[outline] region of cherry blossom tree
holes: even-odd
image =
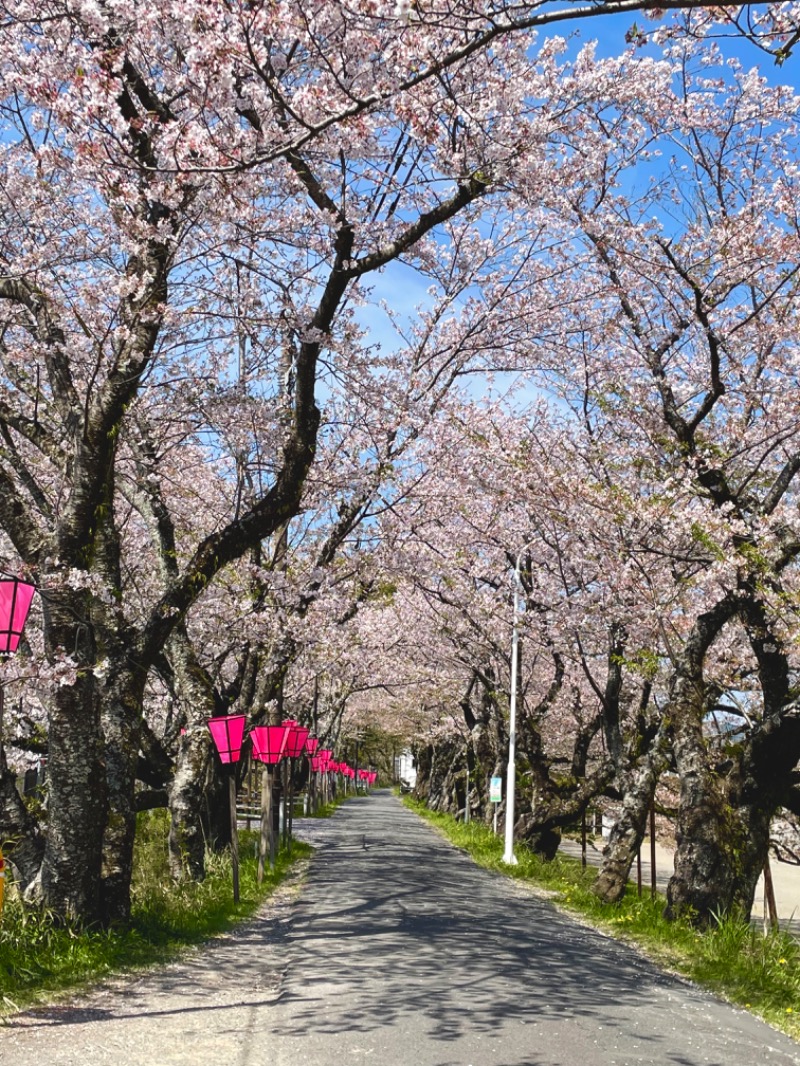
[[[637,197],[624,190],[629,145],[620,153],[621,139],[597,161],[604,183],[565,191],[559,213],[580,236],[569,239],[549,300],[567,313],[551,334],[561,352],[550,364],[583,420],[611,427],[619,467],[632,463],[651,473],[651,497],[673,497],[679,505],[640,551],[667,554],[693,592],[677,640],[668,628],[672,665],[668,701],[672,746],[682,789],[675,874],[669,888],[669,913],[689,909],[703,922],[716,910],[748,909],[768,843],[770,818],[789,794],[798,755],[790,646],[798,544],[795,499],[797,414],[794,316],[797,312],[797,232],[794,199],[797,101],[786,90],[771,88],[753,72],[736,71],[732,85],[712,76],[708,65],[693,73],[696,53],[682,51],[676,107],[665,97],[661,115],[626,117],[622,124],[642,150],[670,153],[668,170]],[[705,720],[716,699],[707,668],[719,641],[740,641],[742,632],[753,649],[763,700],[761,713],[748,724],[725,772],[706,735]],[[541,366],[543,344],[537,342],[536,356]]]
[[[36,891],[57,910],[91,920],[126,916],[134,823],[133,788],[141,728],[141,696],[149,667],[201,591],[222,568],[278,529],[297,512],[320,426],[314,390],[323,346],[335,360],[347,349],[347,330],[331,337],[346,294],[364,276],[404,253],[488,191],[493,161],[471,158],[470,137],[463,135],[464,162],[444,169],[441,190],[423,177],[442,129],[418,130],[421,155],[402,147],[416,119],[412,112],[353,123],[349,139],[338,138],[312,162],[299,157],[299,144],[257,148],[274,135],[284,142],[284,102],[270,97],[263,65],[276,58],[250,56],[269,105],[244,96],[232,62],[223,77],[218,64],[224,53],[247,54],[249,29],[231,52],[227,10],[165,10],[164,24],[98,6],[54,7],[3,24],[4,187],[16,210],[4,232],[4,416],[11,442],[3,477],[2,524],[43,591],[47,655],[69,654],[75,665],[74,680],[58,689],[48,715],[52,816]],[[121,601],[121,555],[115,486],[119,434],[144,383],[154,390],[189,365],[193,381],[225,379],[227,337],[240,317],[210,280],[246,261],[262,295],[247,321],[270,370],[270,351],[289,352],[292,382],[279,399],[266,484],[248,508],[199,534],[164,593],[136,626]],[[395,156],[384,132],[387,122],[404,132]],[[263,277],[264,235],[270,250],[285,249]],[[367,142],[384,168],[366,172]],[[355,232],[359,216],[371,220],[372,230]],[[473,87],[487,84],[476,70]]]
[[[564,160],[551,150],[579,103],[617,93],[620,108],[663,68],[650,58],[563,63],[557,42],[536,43],[535,30],[579,17],[648,9],[648,2],[569,8],[529,5],[452,9],[447,5],[329,5],[310,14],[305,4],[216,3],[164,0],[142,12],[121,3],[29,0],[0,24],[4,227],[0,240],[2,482],[0,525],[14,547],[8,564],[34,577],[42,593],[44,656],[67,669],[47,704],[51,810],[44,856],[28,894],[84,921],[125,919],[128,911],[138,757],[143,741],[142,702],[151,669],[169,644],[176,678],[186,699],[198,677],[184,636],[188,612],[222,571],[286,528],[298,514],[318,447],[327,374],[354,382],[371,360],[360,344],[353,308],[370,278],[398,259],[425,267],[449,258],[451,269],[491,231],[477,222],[481,207],[505,190],[513,173],[524,174],[527,191],[556,189]],[[146,423],[159,404],[165,413],[177,380],[196,403],[195,442],[223,453],[219,427],[205,412],[257,413],[259,459],[253,465],[245,437],[228,429],[234,504],[199,514],[191,534],[164,549],[165,525],[155,570],[131,603],[123,579],[135,525],[123,485],[123,444],[142,481],[139,503],[158,527],[157,492],[141,503],[161,454],[148,454]],[[796,26],[794,5],[763,5],[751,30],[790,53]],[[709,5],[689,29],[703,33],[716,17],[739,33],[727,6]],[[498,274],[486,282],[489,302],[508,285]],[[678,21],[657,31],[667,43],[686,31]],[[503,300],[507,322],[515,308]]]

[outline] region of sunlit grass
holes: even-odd
[[[0,1014],[114,972],[144,967],[169,960],[185,948],[231,928],[238,921],[250,916],[286,876],[291,865],[311,854],[311,847],[295,840],[290,855],[283,849],[278,853],[274,874],[267,869],[262,886],[257,884],[256,832],[240,833],[240,904],[233,904],[230,852],[206,854],[207,876],[203,882],[178,885],[169,876],[167,849],[167,818],[164,810],[140,816],[132,887],[133,903],[130,927],[82,931],[56,922],[48,912],[26,907],[11,893],[0,920]]]
[[[308,817],[315,818],[325,818],[329,817],[347,800],[351,800],[357,797],[352,796],[346,797],[341,795],[326,803],[322,803],[315,809],[309,812]]]
[[[464,825],[450,816],[432,812],[407,796],[403,801],[442,832],[453,843],[467,852],[478,864],[551,892],[554,903],[606,932],[638,946],[659,963],[724,996],[732,1002],[756,1013],[793,1037],[800,1038],[800,943],[784,932],[765,934],[757,928],[733,919],[722,919],[714,928],[700,933],[687,921],[668,922],[663,916],[664,898],[658,895],[653,902],[648,891],[640,898],[632,884],[619,905],[603,904],[590,890],[597,873],[596,868],[583,869],[579,861],[563,854],[548,864],[518,844],[515,849],[516,867],[502,863],[504,844],[486,825],[474,822]]]

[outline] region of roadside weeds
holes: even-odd
[[[313,848],[295,839],[290,852],[284,849],[279,852],[274,873],[267,870],[262,886],[257,883],[256,832],[240,833],[240,904],[232,901],[230,852],[207,854],[207,877],[200,883],[176,884],[168,874],[165,819],[153,816],[141,827],[135,862],[132,918],[127,928],[82,929],[60,922],[48,911],[28,908],[12,896],[5,905],[0,926],[0,1019],[32,1006],[53,1002],[109,979],[113,980],[169,963],[214,937],[223,936],[259,914],[280,896],[300,889]]]

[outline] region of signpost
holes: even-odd
[[[498,776],[490,778],[490,801],[495,805],[493,819],[493,829],[496,836],[497,833],[497,812],[499,803],[502,801],[502,778]]]

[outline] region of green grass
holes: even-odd
[[[150,966],[174,958],[181,950],[231,928],[237,922],[252,915],[287,874],[292,865],[312,852],[309,846],[294,840],[290,856],[284,849],[278,854],[274,874],[267,869],[262,886],[257,885],[256,832],[240,833],[240,904],[233,904],[230,853],[207,853],[207,875],[204,882],[178,885],[169,877],[166,839],[167,819],[165,810],[140,815],[132,889],[133,903],[130,927],[83,931],[57,924],[49,913],[24,907],[13,895],[7,901],[0,924],[0,1015],[117,972]]]
[[[584,870],[578,860],[559,855],[552,863],[545,862],[518,844],[515,849],[518,865],[511,867],[502,863],[503,840],[481,823],[462,824],[450,816],[434,813],[410,797],[403,797],[404,803],[439,829],[449,840],[465,851],[480,865],[552,892],[553,903],[608,933],[640,947],[658,963],[693,980],[758,1015],[796,1039],[800,1039],[800,943],[785,933],[772,933],[766,936],[752,925],[725,918],[709,931],[699,932],[687,921],[668,922],[663,916],[664,898],[651,899],[648,891],[640,899],[633,884],[618,905],[604,904],[589,891],[598,871],[590,867]]]
[[[308,817],[315,818],[328,818],[348,799],[356,798],[352,796],[345,797],[341,795],[325,804],[321,804],[315,811],[309,813]]]

